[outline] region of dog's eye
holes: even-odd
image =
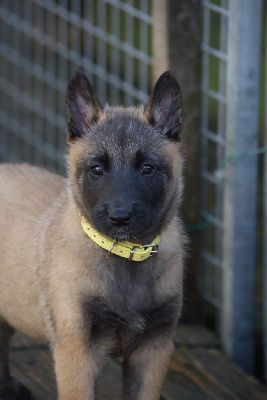
[[[142,166],[141,169],[141,173],[145,175],[150,175],[154,172],[155,168],[152,166],[148,164],[146,164]]]
[[[94,175],[99,176],[103,175],[104,171],[103,172],[103,167],[99,165],[96,165],[91,167],[91,171]]]

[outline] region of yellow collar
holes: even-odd
[[[108,237],[98,232],[85,218],[86,217],[81,216],[81,224],[84,231],[93,241],[101,247],[108,251],[109,254],[113,254],[135,261],[143,261],[145,260],[154,254],[156,254],[158,250],[158,245],[162,236],[159,235],[156,236],[152,243],[146,245],[142,245],[130,242],[122,241],[121,242],[115,241]]]

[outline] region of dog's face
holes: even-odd
[[[146,108],[103,108],[94,95],[90,83],[83,74],[78,73],[70,81],[67,92],[68,126],[68,139],[70,147],[70,173],[72,186],[76,201],[83,214],[99,231],[116,240],[134,240],[139,241],[159,233],[167,219],[168,214],[176,202],[177,194],[177,176],[179,164],[179,145],[182,123],[182,111],[181,94],[178,84],[169,73],[163,74],[156,85]]]

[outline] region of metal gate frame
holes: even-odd
[[[203,153],[202,170],[203,191],[202,196],[202,215],[214,230],[215,242],[213,253],[204,247],[202,253],[205,278],[205,268],[210,264],[216,280],[214,296],[209,296],[204,287],[202,293],[205,301],[214,305],[217,320],[216,327],[222,338],[224,349],[235,361],[250,373],[254,372],[254,334],[256,247],[257,209],[257,183],[258,159],[249,155],[257,154],[258,144],[259,112],[259,92],[261,49],[261,33],[263,4],[261,0],[221,0],[219,7],[216,1],[204,1],[203,86],[202,149]],[[220,19],[220,43],[217,49],[211,45],[210,28],[211,13],[216,13]],[[215,57],[219,66],[218,91],[210,89],[210,57]],[[216,102],[217,111],[216,132],[209,130],[209,108],[211,100]],[[207,185],[215,185],[215,208],[212,212],[207,210]],[[208,162],[211,152],[207,149],[210,141],[216,150],[216,161],[213,160],[213,171],[209,170]]]

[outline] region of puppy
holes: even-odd
[[[173,335],[181,310],[182,303],[183,247],[184,238],[177,212],[182,189],[180,144],[182,127],[182,99],[179,85],[169,72],[165,72],[157,81],[146,108],[101,107],[86,76],[78,71],[69,83],[66,96],[68,118],[67,138],[69,147],[67,179],[30,165],[2,164],[0,169],[0,400],[29,400],[33,398],[28,390],[10,376],[8,366],[8,343],[15,330],[50,343],[54,360],[59,400],[95,400],[96,379],[107,357],[123,357],[122,399],[127,400],[159,400],[161,387],[173,348]]]

